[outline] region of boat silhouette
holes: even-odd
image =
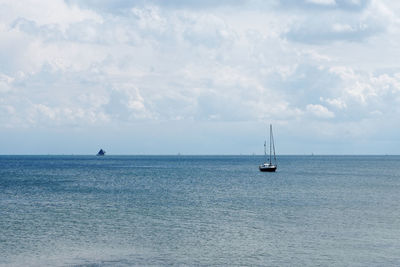
[[[106,152],[106,151],[102,149],[101,148],[97,154],[97,156],[105,156]]]
[[[261,165],[259,166],[259,170],[263,172],[275,172],[277,168],[276,158],[275,151],[274,139],[273,137],[272,126],[270,123],[270,140],[269,144],[270,148],[269,159],[268,161],[266,150],[266,140],[264,143],[264,148],[265,162]],[[272,151],[273,153],[273,157],[274,161],[272,161]]]

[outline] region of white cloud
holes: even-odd
[[[334,0],[306,0],[306,2],[315,4],[326,5],[336,5],[336,1]]]
[[[386,108],[390,107],[389,103],[391,103],[400,96],[400,82],[398,73],[391,75],[386,74],[376,75],[371,73],[359,72],[355,72],[353,69],[344,67],[333,67],[330,71],[338,74],[342,81],[343,88],[341,93],[344,98],[348,99],[347,101],[355,102],[365,107],[372,105],[378,105]]]
[[[325,99],[322,97],[321,96],[321,101],[325,102],[334,107],[338,109],[345,109],[347,106],[345,102],[341,99],[340,98],[328,99],[330,98]]]
[[[346,0],[279,0],[278,2],[280,7],[285,8],[300,8],[307,12],[308,11],[312,12],[317,11],[327,11],[336,10],[350,12],[359,12],[363,10],[368,7],[371,1],[369,0],[350,0],[352,1]]]
[[[4,0],[0,2],[0,12],[3,22],[8,23],[12,23],[17,18],[22,18],[36,22],[39,26],[46,25],[57,25],[65,30],[71,23],[74,23],[87,20],[93,20],[98,22],[102,22],[102,17],[95,12],[85,9],[81,9],[73,5],[69,6],[62,0],[51,0],[37,1],[33,0],[11,1]]]
[[[336,23],[332,25],[332,30],[335,32],[352,32],[356,31],[353,27],[347,24],[344,24]]]
[[[325,107],[321,105],[317,104],[318,105],[310,104],[306,106],[306,111],[315,116],[319,118],[324,118],[324,119],[328,118],[332,118],[335,117],[334,113],[330,111]]]
[[[0,93],[5,93],[13,89],[11,87],[10,85],[13,81],[15,79],[7,75],[3,74],[0,73]]]

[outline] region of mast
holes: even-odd
[[[276,165],[276,157],[275,150],[274,139],[272,129],[272,124],[271,126],[271,130],[272,144],[273,149],[274,161]]]
[[[266,141],[265,139],[264,146],[264,151],[265,161],[267,159],[266,148]]]
[[[269,162],[271,166],[271,159],[272,145],[272,126],[270,123],[270,153]]]

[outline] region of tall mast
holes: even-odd
[[[272,126],[271,125],[271,130],[272,144],[273,149],[274,161],[276,165],[276,157],[275,150],[274,139],[272,130]]]
[[[272,145],[272,141],[271,143],[272,139],[271,140],[272,136],[272,126],[270,123],[270,155],[269,162],[271,165],[271,159]]]

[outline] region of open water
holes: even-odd
[[[283,156],[278,158],[278,169],[276,173],[263,173],[258,171],[258,165],[264,160],[256,156],[0,156],[0,265],[10,266],[142,266],[176,265],[261,266],[400,266],[400,156]]]

